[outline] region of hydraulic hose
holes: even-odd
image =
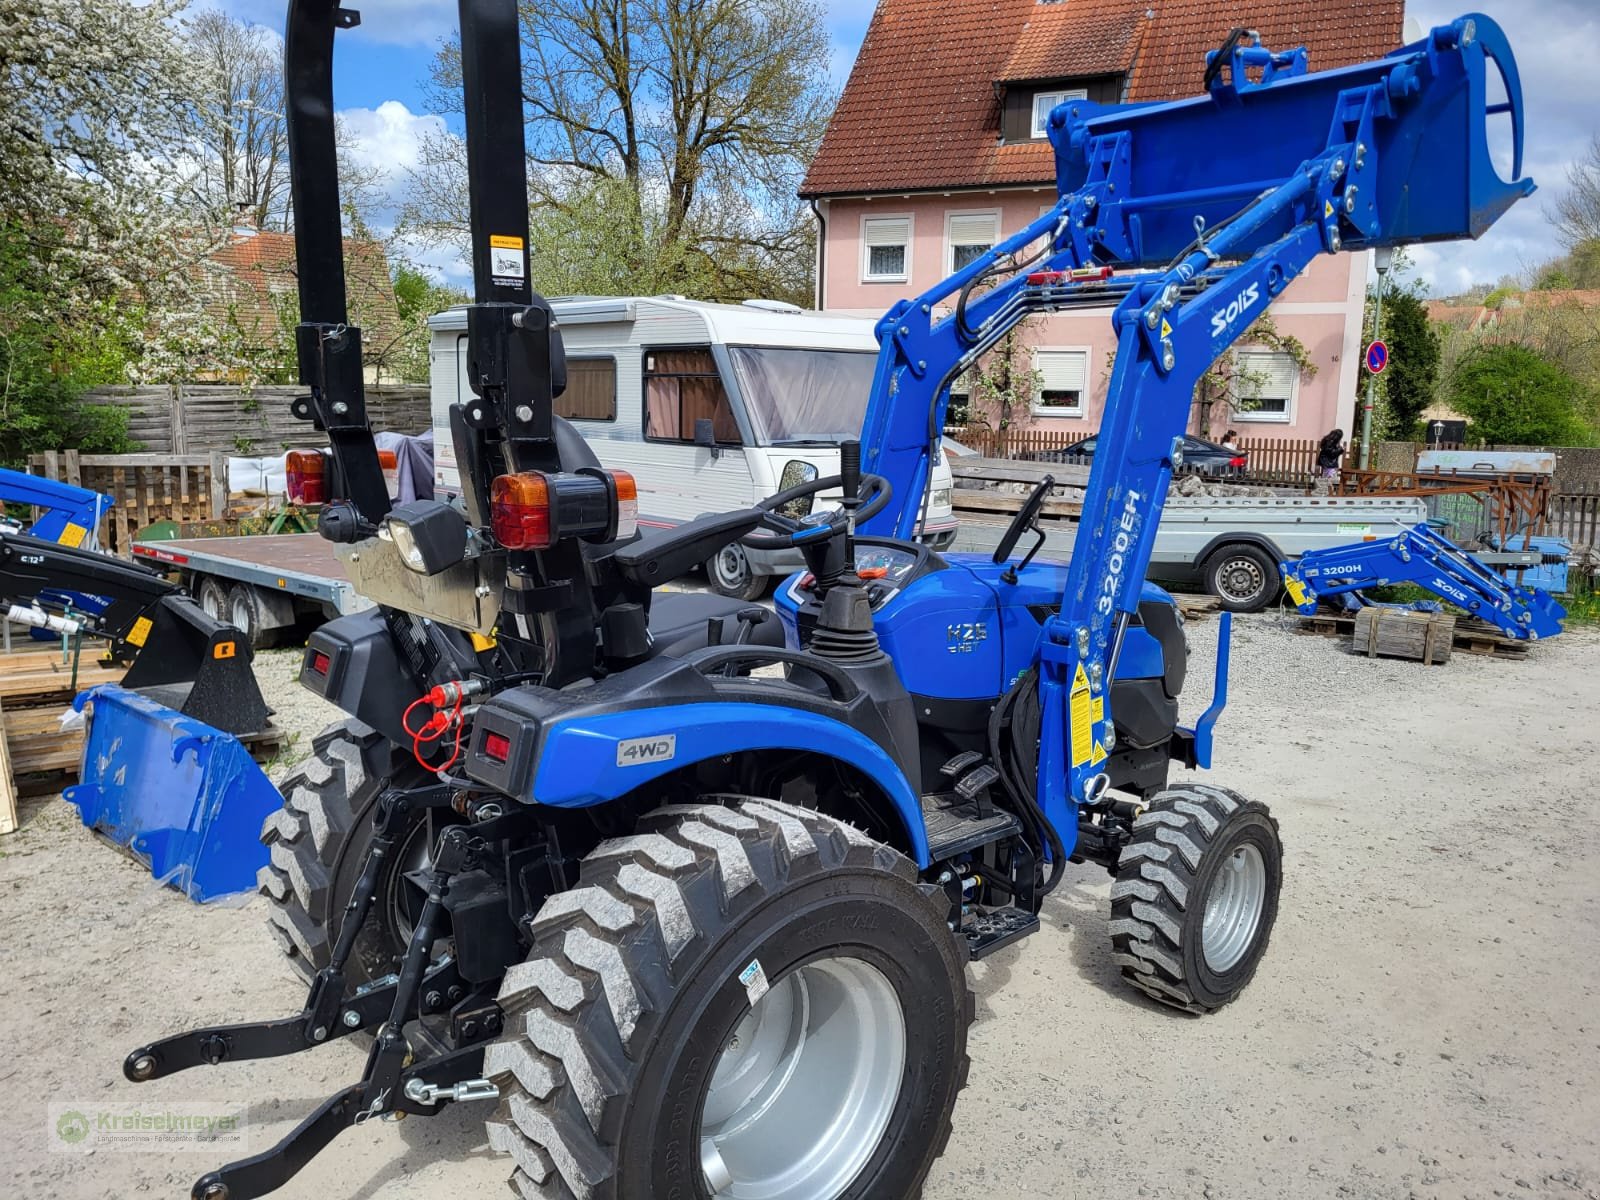
[[[1021,752],[1014,736],[1011,741],[1009,755],[1002,754],[1001,735],[1010,713],[1034,681],[1034,671],[1024,672],[996,706],[989,720],[988,741],[992,760],[1000,774],[1002,786],[1021,817],[1033,825],[1036,839],[1049,848],[1051,859],[1051,871],[1040,895],[1047,895],[1058,886],[1064,874],[1067,857],[1064,846],[1058,834],[1037,803],[1020,757]]]

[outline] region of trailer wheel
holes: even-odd
[[[755,572],[743,547],[735,543],[724,548],[706,561],[707,576],[713,590],[722,595],[741,600],[754,600],[763,596],[771,578]]]
[[[1222,607],[1228,611],[1244,613],[1262,611],[1277,594],[1280,584],[1280,573],[1277,562],[1261,547],[1246,543],[1235,543],[1220,548],[1206,560],[1205,579],[1207,590],[1220,599]]]
[[[196,600],[206,615],[219,622],[225,624],[230,622],[228,611],[229,603],[227,588],[214,577],[207,575],[200,578],[196,592]]]
[[[1265,952],[1276,915],[1282,876],[1281,847],[1276,823],[1265,806],[1213,785],[1185,784],[1156,793],[1147,810],[1135,818],[1132,840],[1123,848],[1112,894],[1111,931],[1114,955],[1125,979],[1156,1000],[1197,1013],[1215,1010],[1235,999],[1250,980]]]
[[[226,622],[239,630],[245,637],[253,649],[263,649],[272,638],[275,628],[269,626],[264,613],[259,593],[252,584],[235,584],[229,592]]]
[[[530,1197],[642,1200],[664,1196],[816,1200],[915,1197],[949,1137],[953,1105],[967,1075],[966,1039],[974,1005],[964,972],[966,953],[947,927],[948,899],[922,883],[905,857],[828,816],[775,802],[729,797],[727,803],[664,808],[647,816],[635,835],[604,842],[583,861],[578,887],[549,897],[534,922],[531,957],[507,972],[500,994],[506,1030],[486,1052],[485,1072],[501,1086],[501,1102],[488,1124],[489,1144],[513,1157],[512,1191]]]
[[[372,808],[400,764],[392,746],[382,735],[351,719],[328,727],[313,740],[313,755],[280,785],[285,805],[264,822],[260,839],[269,847],[270,863],[258,872],[258,890],[270,900],[269,927],[298,971],[308,978],[329,961],[341,917],[358,877],[372,837]],[[381,877],[377,896],[345,972],[357,984],[387,974],[404,951],[422,899],[405,874],[427,864],[431,853],[425,816],[417,813]]]

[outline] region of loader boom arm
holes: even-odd
[[[1565,609],[1544,590],[1510,583],[1424,524],[1400,530],[1392,539],[1310,551],[1293,562],[1280,564],[1286,589],[1301,613],[1314,613],[1319,598],[1397,583],[1414,583],[1500,629],[1506,637],[1528,641],[1560,633]]]
[[[1304,53],[1273,54],[1260,82],[1240,73],[1255,60],[1238,52],[1206,78],[1206,96],[1167,104],[1109,107],[1069,100],[1050,115],[1059,200],[1052,210],[922,296],[896,305],[879,323],[880,356],[863,428],[863,468],[892,480],[897,501],[862,527],[869,534],[911,537],[942,430],[950,384],[1028,315],[1115,303],[1116,356],[1061,610],[1045,624],[1038,661],[1042,715],[1039,778],[1041,807],[1060,832],[1074,828],[1076,806],[1105,786],[1099,765],[1116,738],[1108,685],[1124,629],[1135,611],[1168,487],[1179,463],[1194,387],[1203,374],[1319,254],[1478,235],[1534,186],[1530,179],[1501,180],[1489,159],[1484,123],[1491,112],[1510,114],[1514,135],[1514,175],[1521,175],[1521,86],[1505,35],[1489,18],[1469,15],[1378,61],[1307,75]],[[1485,77],[1492,62],[1504,77],[1507,101],[1490,110]],[[1196,755],[1204,765],[1210,754],[1210,727],[1196,732]]]

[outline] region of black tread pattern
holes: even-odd
[[[490,1145],[513,1157],[512,1191],[526,1200],[615,1200],[616,1145],[636,1060],[682,978],[753,902],[807,876],[846,866],[869,866],[915,882],[916,870],[903,856],[836,818],[772,801],[730,796],[708,798],[706,803],[663,807],[645,816],[634,834],[602,843],[583,862],[577,888],[550,896],[531,925],[535,944],[527,960],[507,971],[498,999],[506,1015],[506,1034],[486,1051],[485,1073],[501,1086],[501,1102],[487,1126]],[[943,906],[942,891],[925,887],[931,905]],[[970,1022],[974,1005],[970,988],[965,988],[965,1019]],[[937,1143],[941,1151],[951,1132],[948,1114]],[[963,1054],[958,1077],[964,1084],[969,1063]]]
[[[313,741],[313,753],[280,787],[285,806],[268,817],[259,836],[269,849],[269,864],[258,871],[258,891],[270,900],[269,927],[298,970],[308,978],[329,961],[336,928],[332,906],[333,883],[343,848],[357,822],[366,819],[370,806],[387,781],[390,745],[381,734],[354,720],[344,720],[323,730]]]
[[[1204,897],[1197,894],[1201,861],[1224,824],[1243,811],[1261,812],[1277,828],[1264,806],[1215,785],[1187,783],[1163,789],[1134,821],[1133,836],[1120,855],[1109,924],[1115,960],[1127,982],[1157,1001],[1195,1014],[1209,1011],[1218,1006],[1201,1004],[1187,977],[1185,967],[1185,919],[1192,905],[1203,905]]]

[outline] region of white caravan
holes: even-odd
[[[839,471],[838,442],[859,437],[877,359],[872,320],[826,315],[775,302],[750,300],[741,305],[704,303],[673,297],[600,298],[578,297],[552,300],[566,349],[568,380],[555,412],[573,422],[604,466],[630,471],[638,482],[641,526],[667,527],[709,513],[748,507],[788,486]],[[431,399],[435,437],[435,485],[446,494],[460,491],[447,414],[451,404],[469,397],[465,310],[449,309],[431,318]],[[755,599],[771,580],[803,565],[798,551],[751,551],[734,544],[705,565],[716,591],[745,599]],[[939,550],[953,542],[958,525],[951,509],[951,473],[941,454],[932,474],[922,539]]]

